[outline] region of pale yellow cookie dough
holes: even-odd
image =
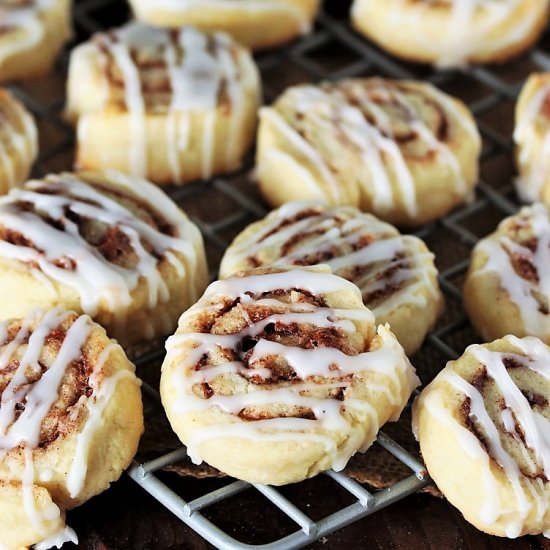
[[[363,304],[357,287],[330,272],[326,267],[292,268],[275,267],[244,272],[212,284],[198,303],[182,315],[177,333],[167,342],[168,354],[162,368],[161,397],[170,422],[195,462],[204,461],[232,476],[252,482],[280,485],[300,481],[329,468],[342,469],[356,451],[364,452],[372,443],[381,425],[390,420],[397,420],[418,380],[400,345],[387,327],[376,327],[372,315]]]
[[[508,336],[489,344],[470,346],[459,360],[449,363],[417,399],[413,408],[413,422],[428,472],[447,499],[477,528],[490,534],[514,538],[521,535],[545,533],[550,529],[550,441],[547,436],[550,425],[550,349],[538,339]]]

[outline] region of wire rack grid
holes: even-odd
[[[418,229],[415,234],[424,239],[435,253],[440,274],[439,281],[446,297],[447,307],[437,326],[413,360],[423,381],[428,382],[447,360],[459,357],[466,345],[479,341],[461,307],[461,288],[471,249],[480,238],[493,230],[500,219],[516,211],[518,206],[513,187],[513,145],[511,137],[513,125],[513,104],[527,75],[534,70],[550,70],[550,57],[545,51],[550,43],[550,32],[545,34],[536,48],[516,61],[500,66],[473,67],[450,71],[439,71],[398,61],[353,32],[345,19],[333,14],[347,11],[350,2],[327,2],[326,10],[319,16],[313,33],[289,46],[256,56],[263,77],[265,100],[268,104],[287,86],[301,82],[376,75],[402,79],[422,79],[462,98],[475,114],[484,142],[481,164],[481,176],[474,200],[438,221]],[[187,500],[171,486],[169,478],[159,475],[159,470],[185,459],[186,451],[181,447],[135,463],[129,471],[130,477],[213,545],[226,549],[249,548],[289,549],[301,547],[415,492],[430,482],[423,464],[388,436],[381,432],[376,443],[411,469],[411,474],[388,488],[371,492],[345,474],[328,471],[325,475],[352,496],[352,503],[322,518],[313,519],[280,491],[270,487],[229,480],[218,489]],[[251,156],[244,168],[237,173],[166,190],[191,217],[203,232],[213,279],[221,256],[233,237],[249,223],[265,215],[268,211],[251,179],[253,162]],[[63,121],[62,114],[67,58],[66,53],[53,76],[43,81],[9,86],[36,115],[42,139],[46,135],[34,172],[36,176],[71,168],[74,143],[73,130]],[[293,521],[294,528],[277,540],[253,546],[229,534],[210,520],[205,512],[209,507],[249,490],[256,491]],[[74,9],[75,42],[85,39],[92,33],[124,22],[129,16],[126,4],[118,0],[78,0]],[[146,425],[163,413],[154,376],[144,386]],[[160,364],[164,351],[159,349],[136,358],[138,369]]]

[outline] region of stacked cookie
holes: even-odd
[[[0,323],[0,391],[2,407],[0,413],[0,452],[2,456],[0,467],[0,540],[3,547],[20,548],[41,542],[49,546],[61,546],[65,541],[78,542],[74,531],[64,524],[65,510],[73,508],[106,489],[129,465],[135,453],[143,427],[142,405],[138,379],[122,348],[107,336],[104,329],[87,317],[55,307],[46,313],[35,310],[23,318]]]
[[[137,23],[131,23],[122,28],[95,36],[91,41],[76,47],[71,56],[68,81],[67,116],[77,123],[78,142],[76,164],[81,169],[113,168],[135,176],[144,177],[159,184],[181,183],[237,169],[250,146],[255,128],[260,86],[257,70],[248,51],[221,33],[205,34],[192,27],[182,27],[174,30],[150,27]]]

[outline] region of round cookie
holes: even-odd
[[[89,314],[124,346],[138,344],[172,333],[181,312],[194,303],[207,284],[207,270],[202,238],[198,229],[165,194],[149,182],[110,171],[73,174],[67,173],[46,176],[43,180],[32,180],[0,199],[0,293],[2,297],[1,319],[23,317],[36,307],[47,309],[57,306]]]
[[[469,346],[461,358],[448,364],[417,399],[413,407],[413,423],[428,472],[447,499],[462,512],[465,518],[479,529],[490,534],[514,538],[521,535],[547,533],[550,528],[550,384],[550,349],[537,338],[507,336],[490,344]]]
[[[10,188],[20,185],[29,175],[32,165],[36,158],[38,150],[38,138],[36,125],[34,119],[21,102],[16,99],[7,89],[0,89],[0,194],[6,194]]]
[[[137,19],[146,23],[166,27],[178,27],[182,25],[192,25],[207,32],[218,31],[225,31],[241,44],[256,50],[278,46],[309,32],[319,8],[319,0],[176,0],[129,0]]]
[[[136,451],[143,428],[143,420],[140,383],[122,348],[106,336],[105,330],[89,318],[56,308],[47,312],[35,310],[23,319],[0,323],[0,476],[0,546],[12,548],[25,547],[47,540],[51,544],[71,540],[76,543],[74,532],[64,525],[64,510],[80,504],[109,487],[130,463]]]
[[[380,426],[389,420],[397,420],[411,393],[419,382],[399,343],[386,327],[375,327],[373,316],[363,304],[358,288],[321,267],[299,269],[278,267],[243,272],[211,284],[197,304],[182,315],[177,332],[167,343],[168,353],[162,368],[161,393],[163,404],[173,428],[187,448],[190,457],[197,463],[204,461],[232,476],[252,482],[279,485],[303,480],[331,467],[340,471],[356,451],[365,451],[373,442]]]
[[[2,2],[0,25],[0,81],[41,77],[50,70],[59,52],[64,44],[71,36],[71,28],[70,15],[71,4],[70,0],[11,0]]]
[[[397,56],[414,61],[434,64],[440,67],[459,67],[471,63],[501,62],[518,55],[533,45],[546,25],[548,13],[548,0],[419,0],[355,0],[351,12],[352,22],[355,28],[384,49]]]
[[[55,546],[59,548],[66,542],[78,543],[78,538],[74,530],[65,524],[65,511],[59,509],[52,500],[48,490],[35,484],[24,492],[21,482],[7,482],[0,480],[0,509],[2,513],[0,520],[0,526],[3,530],[0,534],[0,543],[4,549],[25,549],[38,542],[34,548],[49,548]],[[40,519],[38,524],[29,521],[29,516],[25,508],[29,503]]]
[[[262,266],[279,265],[303,265],[326,264],[338,275],[356,284],[361,292],[364,304],[373,312],[377,324],[388,324],[408,355],[412,355],[419,349],[426,334],[433,326],[442,307],[443,299],[438,286],[434,257],[421,240],[413,236],[402,236],[394,227],[352,207],[328,207],[313,203],[288,203],[261,220],[252,224],[237,236],[227,250],[220,264],[220,277],[226,277],[236,272]]]
[[[148,27],[134,21],[120,28],[96,35],[88,42],[80,45],[71,52],[67,89],[67,117],[77,123],[77,147],[76,164],[79,169],[111,168],[161,184],[179,184],[233,170],[239,168],[254,138],[261,85],[257,69],[249,52],[222,33],[205,34],[191,26],[174,29]]]
[[[332,206],[341,205],[355,206],[392,223],[408,225],[424,224],[443,215],[469,197],[477,180],[480,137],[471,114],[462,102],[447,95],[427,83],[370,78],[327,83],[316,86],[307,84],[289,88],[272,106],[261,109],[258,137],[257,170],[261,190],[267,202],[274,206],[295,200],[315,200]]]
[[[550,73],[535,73],[528,78],[520,94],[516,105],[514,139],[516,146],[516,162],[518,169],[519,177],[516,181],[516,189],[520,199],[527,202],[542,201],[550,206],[550,141]]]
[[[550,211],[540,203],[524,208],[517,214],[502,221],[495,232],[480,241],[473,250],[469,269],[464,286],[464,305],[472,324],[487,342],[508,334],[519,336],[536,336],[550,344]]]

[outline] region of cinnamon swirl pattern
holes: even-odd
[[[180,313],[196,300],[207,284],[206,264],[200,232],[165,194],[148,182],[110,171],[90,173],[49,175],[42,180],[32,180],[0,199],[0,293],[3,297],[0,319],[23,317],[36,306],[47,309],[58,305],[89,314],[106,328],[108,333],[126,346],[166,335],[173,331]]]
[[[463,104],[426,83],[407,81],[402,82],[372,78],[293,87],[289,89],[270,107],[261,109],[257,159],[260,187],[267,201],[275,207],[292,200],[316,200],[332,205],[351,205],[372,213],[387,221],[400,224],[421,224],[440,217],[470,196],[477,179],[480,138],[472,116]]]
[[[459,360],[449,363],[419,397],[413,406],[413,421],[428,471],[448,500],[460,510],[468,521],[487,533],[514,538],[526,534],[550,533],[550,349],[537,338],[508,336],[490,344],[470,346]]]
[[[204,31],[226,31],[240,43],[253,49],[264,49],[282,44],[309,32],[319,7],[319,0],[148,0],[129,0],[136,18],[146,23],[166,27],[178,27],[182,25],[192,25]]]
[[[352,9],[352,20],[354,27],[386,50],[395,55],[409,60],[435,64],[441,67],[457,67],[472,63],[503,61],[518,55],[529,48],[538,38],[547,23],[549,0],[387,0],[383,2],[375,0],[355,0]]]
[[[330,273],[328,268],[281,268],[247,271],[212,284],[198,303],[182,315],[177,333],[167,341],[168,354],[163,365],[161,381],[161,396],[170,422],[195,462],[205,461],[232,476],[253,482],[279,485],[298,481],[330,468],[341,470],[356,451],[365,451],[375,438],[379,427],[388,420],[397,420],[411,393],[419,382],[399,343],[386,327],[375,328],[373,315],[362,303],[359,290],[351,283]]]
[[[253,139],[260,93],[260,82],[257,69],[248,51],[222,33],[204,34],[195,28],[161,29],[130,22],[124,27],[94,36],[92,40],[77,47],[72,52],[69,66],[67,116],[77,121],[77,164],[80,169],[113,168],[132,175],[146,177],[157,184],[182,183],[238,168]]]
[[[364,304],[373,312],[377,324],[388,324],[409,357],[418,350],[427,332],[433,327],[442,306],[442,296],[437,283],[437,271],[433,262],[434,257],[421,240],[413,236],[403,236],[392,226],[350,207],[330,208],[313,203],[289,203],[272,212],[264,219],[251,225],[238,235],[225,253],[220,266],[220,277],[226,277],[236,272],[262,266],[279,265],[302,265],[326,264],[338,275],[356,284],[360,289]]]
[[[550,73],[540,73],[531,75],[525,84],[520,94],[516,107],[516,124],[514,134],[514,139],[516,146],[516,155],[519,177],[516,181],[516,188],[519,198],[527,202],[542,201],[550,206],[550,77]]]
[[[464,288],[464,304],[473,325],[484,338],[489,341],[507,334],[513,334],[517,336],[536,336],[550,344],[550,274],[548,273],[550,264],[550,212],[541,204],[536,204],[531,207],[525,207],[517,215],[504,219],[495,232],[479,242],[474,249]]]
[[[0,88],[0,194],[5,194],[10,188],[20,184],[28,177],[33,163],[37,156],[38,142],[37,129],[33,117],[27,110],[9,91]]]
[[[3,0],[0,6],[0,81],[36,77],[48,72],[63,45],[70,37],[71,32],[70,17],[70,0]]]
[[[105,330],[87,317],[55,308],[45,313],[35,310],[23,319],[0,322],[0,547],[5,548],[23,548],[36,544],[35,548],[47,548],[68,541],[77,542],[75,532],[64,524],[65,510],[78,505],[107,488],[129,464],[136,451],[143,428],[143,418],[139,382],[134,373],[134,366],[129,362],[120,346],[106,337]]]

